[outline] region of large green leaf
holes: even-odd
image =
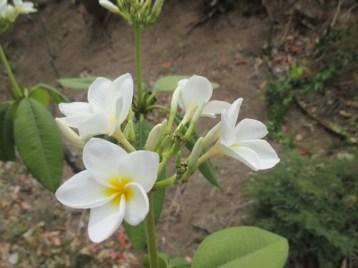
[[[76,90],[87,90],[92,83],[96,78],[97,77],[91,76],[86,76],[88,77],[72,78],[63,78],[58,80],[58,81],[63,87]]]
[[[11,161],[15,160],[15,151],[13,133],[13,117],[14,105],[6,104],[1,104],[0,107],[0,161]]]
[[[173,91],[176,89],[177,85],[180,80],[189,78],[191,76],[183,75],[171,75],[169,76],[165,76],[161,77],[156,81],[154,85],[153,90],[159,92],[167,92]],[[214,82],[212,82],[213,88],[215,89],[219,87],[219,84]]]
[[[55,191],[59,185],[61,180],[63,169],[63,148],[59,131],[55,122],[52,116],[44,106],[36,100],[29,98],[25,98],[20,103],[16,112],[15,125],[14,129],[16,146],[23,161],[34,177],[45,187],[51,191]]]
[[[256,227],[234,227],[222,230],[210,235],[200,244],[198,249],[193,258],[192,268],[277,268],[283,268],[288,256],[288,243],[286,239],[278,235]]]
[[[146,242],[145,229],[144,223],[137,226],[133,226],[126,224],[124,224],[125,229],[129,239],[135,249],[140,250],[145,250],[146,246]],[[135,126],[136,134],[136,149],[143,149],[146,142],[147,137],[151,128],[150,123],[142,117],[139,121]],[[163,207],[165,196],[165,189],[161,189],[153,192],[153,203],[155,219],[156,223],[158,221]],[[159,176],[159,180],[165,178],[165,171]]]

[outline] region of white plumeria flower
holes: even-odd
[[[34,8],[34,4],[32,2],[20,0],[13,0],[13,1],[15,8],[16,12],[19,14],[23,14],[32,13],[38,11]]]
[[[275,151],[267,141],[262,139],[268,132],[266,126],[259,121],[252,119],[244,119],[236,125],[242,100],[242,98],[239,98],[227,109],[222,113],[221,122],[221,135],[219,142],[221,152],[225,154],[241,161],[253,170],[262,170],[271,168],[277,164],[280,160]]]
[[[69,207],[81,209],[91,209],[88,227],[88,232],[90,240],[94,242],[101,242],[110,237],[118,228],[124,219],[129,225],[137,225],[144,220],[149,210],[149,201],[146,193],[151,190],[156,180],[159,163],[159,157],[157,153],[146,151],[137,151],[128,153],[120,147],[110,142],[97,138],[91,138],[84,148],[83,155],[83,161],[86,169],[80,173],[76,174],[63,184],[56,192],[56,198],[63,204]]]
[[[7,0],[0,0],[0,20],[1,18],[6,19],[12,21],[14,21],[16,17],[16,11],[14,7],[10,4],[9,5]]]
[[[84,102],[63,103],[59,104],[59,109],[66,117],[60,118],[61,121],[70,127],[78,129],[80,137],[84,139],[100,134],[113,135],[127,117],[132,103],[133,95],[133,80],[130,74],[124,74],[113,81],[101,77],[96,79],[90,86],[88,92],[88,103]]]
[[[220,114],[222,111],[230,106],[229,102],[214,100],[210,101],[213,93],[213,87],[209,80],[202,76],[194,75],[188,79],[183,79],[178,82],[179,98],[179,107],[185,111],[184,121],[189,121],[193,115],[196,109],[203,105],[202,116],[205,116],[215,118],[216,114]]]

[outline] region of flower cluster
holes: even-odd
[[[24,14],[31,13],[36,11],[32,2],[20,0],[13,0],[13,4],[8,3],[8,0],[0,0],[0,33],[4,32],[11,24],[15,22],[16,19],[19,15]]]
[[[153,5],[151,0],[117,0],[117,5],[113,4],[110,0],[99,0],[99,4],[111,12],[116,14],[120,16],[131,25],[141,28],[155,22],[159,16],[161,11],[165,0],[156,0]]]
[[[268,142],[263,139],[267,132],[265,124],[253,119],[244,119],[237,123],[242,97],[236,100],[231,104],[225,101],[211,100],[213,89],[212,84],[207,78],[196,75],[178,82],[177,88],[173,94],[167,118],[152,128],[147,138],[144,151],[137,151],[129,141],[129,137],[123,129],[123,125],[132,126],[134,119],[130,116],[133,97],[133,81],[130,74],[125,74],[112,81],[105,78],[97,78],[88,89],[88,102],[61,103],[58,107],[65,117],[57,118],[60,129],[73,142],[83,148],[83,159],[85,170],[75,175],[63,184],[56,192],[57,199],[65,205],[74,208],[91,209],[88,231],[90,239],[95,242],[103,241],[115,231],[123,220],[132,225],[136,225],[143,221],[149,210],[147,193],[156,188],[173,184],[186,182],[199,166],[212,157],[218,155],[225,155],[235,158],[254,170],[262,170],[271,168],[279,162],[277,154]],[[182,146],[193,137],[197,123],[201,116],[214,117],[221,114],[221,120],[205,136],[198,138],[190,155],[182,161],[180,156]],[[176,156],[180,163],[177,167],[175,174],[163,180],[156,182],[158,176],[163,170],[169,160]],[[115,143],[94,136],[111,136]]]

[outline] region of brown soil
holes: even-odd
[[[143,37],[143,59],[145,80],[152,84],[160,75],[175,74],[201,74],[221,84],[215,95],[216,99],[232,101],[238,97],[244,98],[241,116],[265,120],[262,85],[271,77],[261,58],[262,51],[269,29],[269,21],[266,16],[242,17],[238,10],[202,25],[189,34],[190,25],[199,21],[200,14],[195,1],[171,1],[164,9],[163,14],[158,23],[148,28]],[[68,1],[52,1],[30,18],[21,18],[13,29],[1,40],[14,67],[19,81],[25,85],[33,85],[39,81],[54,84],[59,77],[72,77],[85,73],[114,77],[127,72],[133,73],[133,43],[131,29],[122,21],[112,18],[103,25],[98,23],[81,7],[76,7]],[[51,194],[40,189],[20,165],[1,165],[0,230],[0,267],[100,267],[112,267],[111,260],[127,262],[130,267],[134,267],[135,259],[126,248],[121,250],[128,255],[114,256],[110,250],[111,245],[117,250],[124,242],[115,238],[100,247],[104,257],[92,257],[99,252],[98,246],[91,246],[86,237],[86,216],[77,212],[70,211],[58,204]],[[230,158],[218,158],[214,162],[218,170],[224,191],[220,192],[209,185],[201,175],[196,174],[187,185],[168,189],[166,206],[161,218],[158,230],[161,249],[169,254],[191,256],[198,243],[209,233],[230,226],[240,225],[245,219],[245,209],[249,202],[242,188],[250,169]],[[311,150],[320,149],[335,142],[313,123],[305,118],[297,110],[290,113],[289,118],[292,123],[293,133],[301,135],[300,139]],[[29,242],[25,236],[31,226],[39,226],[35,240]],[[78,261],[78,256],[91,259],[85,266],[75,266],[74,260]],[[199,129],[206,129],[215,123],[205,119]],[[1,83],[1,98],[6,98],[6,84]],[[56,231],[60,233],[51,234],[60,240],[54,241],[43,235]],[[83,98],[83,94],[65,91],[75,98]],[[10,257],[18,254],[19,260],[12,266]],[[65,178],[71,176],[67,167]],[[21,231],[12,230],[18,225]],[[71,240],[76,240],[75,245],[70,244]],[[6,79],[2,73],[1,80]]]

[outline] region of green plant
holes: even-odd
[[[310,94],[323,95],[330,89],[329,85],[333,85],[348,71],[354,68],[358,58],[358,54],[354,46],[345,48],[346,44],[340,39],[350,34],[347,32],[341,31],[329,28],[323,32],[312,52],[312,56],[305,60],[309,63],[304,66],[294,65],[285,78],[275,80],[269,83],[265,95],[265,99],[268,115],[270,122],[271,138],[280,138],[282,136],[276,134],[279,133],[287,112],[294,103],[296,95],[306,95]]]
[[[307,267],[340,267],[340,263],[344,257],[352,257],[357,255],[358,246],[357,242],[358,234],[356,226],[358,219],[358,189],[357,176],[358,172],[357,155],[349,155],[351,159],[314,159],[300,156],[292,151],[282,156],[283,161],[271,173],[255,175],[248,184],[248,189],[254,202],[250,210],[253,222],[259,226],[287,237],[290,243],[290,263],[303,263]]]

